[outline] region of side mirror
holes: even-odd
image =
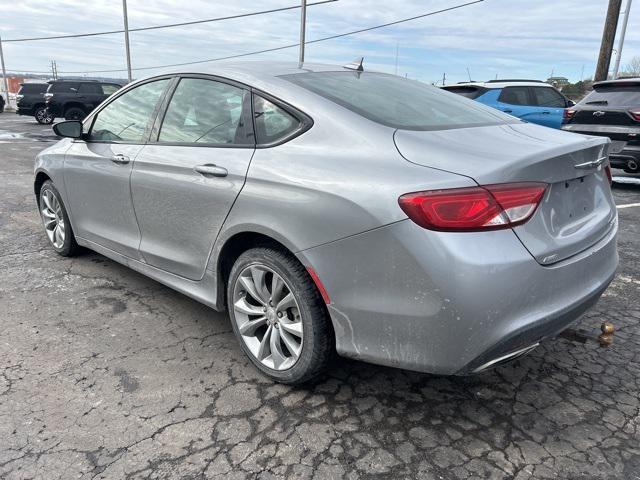
[[[576,102],[572,100],[568,99],[567,100],[567,107],[572,107],[576,105]]]
[[[62,137],[77,138],[82,138],[83,126],[82,122],[75,120],[70,120],[57,123],[53,126],[53,130],[55,134]]]

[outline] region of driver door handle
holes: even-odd
[[[118,164],[128,164],[130,161],[129,157],[122,154],[116,154],[111,157],[111,161]]]
[[[511,113],[514,112],[510,109],[504,109],[503,112],[507,113]]]
[[[202,165],[194,166],[194,170],[199,173],[206,176],[225,177],[228,175],[227,169],[217,166],[213,164],[206,164]]]

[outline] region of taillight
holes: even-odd
[[[612,173],[611,169],[610,164],[607,164],[605,167],[605,172],[609,182],[611,184],[613,183],[612,178]]]
[[[542,199],[547,187],[545,183],[522,182],[524,183],[498,184],[485,186],[418,192],[406,194],[399,198],[399,205],[411,220],[423,228],[440,231],[478,231],[510,228],[524,223],[532,216]]]
[[[640,109],[638,110],[633,110],[629,112],[634,119],[634,120],[639,121],[640,121]]]
[[[576,112],[576,110],[569,109],[565,109],[563,113],[563,119],[565,120],[569,120],[573,118]]]

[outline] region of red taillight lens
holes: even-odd
[[[612,173],[611,168],[609,164],[608,163],[605,167],[605,172],[610,184],[612,184]]]
[[[572,119],[576,112],[575,110],[569,109],[565,109],[563,113],[563,118],[564,120],[568,120]]]
[[[411,220],[426,229],[441,231],[468,231],[491,230],[509,228],[524,223],[533,215],[547,188],[547,183],[525,183],[501,184],[476,187],[410,193],[399,197],[399,205]]]
[[[639,121],[640,121],[640,110],[633,110],[629,112],[634,119],[634,120]]]

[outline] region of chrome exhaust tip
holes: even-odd
[[[472,373],[478,373],[488,369],[511,361],[523,356],[527,354],[540,345],[538,341],[536,343],[496,358],[476,368]]]
[[[627,164],[627,168],[634,171],[638,170],[638,166],[637,162],[633,160],[629,160]]]

